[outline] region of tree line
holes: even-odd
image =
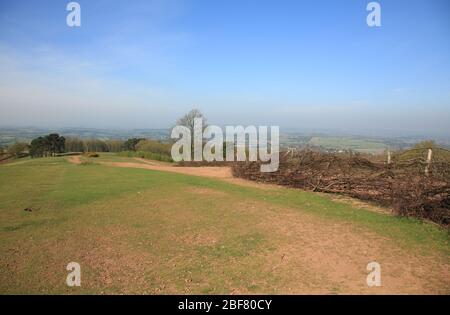
[[[113,140],[91,139],[84,139],[76,137],[65,137],[55,133],[39,137],[32,140],[30,144],[22,142],[18,142],[6,148],[6,153],[15,157],[22,157],[28,155],[32,157],[46,157],[64,153],[107,152],[122,152],[133,155],[145,153],[151,153],[155,156],[161,157],[165,159],[170,157],[171,147],[171,143],[164,143],[159,141],[141,138],[133,138],[126,140]],[[203,122],[203,126],[206,127],[206,119],[199,110],[193,109],[177,121],[177,125],[182,125],[188,128],[193,132],[195,118],[201,118]],[[191,146],[194,146],[192,141]]]
[[[16,157],[22,157],[28,155],[34,158],[41,157],[47,157],[65,153],[105,152],[150,152],[158,154],[170,154],[170,144],[164,143],[158,141],[141,138],[133,138],[126,140],[112,140],[90,139],[83,139],[76,137],[65,137],[58,134],[50,134],[45,136],[41,136],[32,140],[30,144],[22,142],[18,142],[6,148],[6,154]]]
[[[134,151],[143,151],[160,150],[161,147],[167,148],[167,145],[155,140],[150,140],[143,138],[132,138],[125,141],[123,140],[112,140],[90,139],[82,139],[74,137],[68,139],[67,137],[65,147],[67,152],[111,152]],[[159,153],[159,151],[154,151],[155,153]]]
[[[82,139],[75,137],[71,137],[66,139],[65,152],[78,152],[82,153],[87,152],[119,152],[124,150],[124,145],[125,141],[119,140],[112,140],[90,139]]]

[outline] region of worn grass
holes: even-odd
[[[440,228],[420,221],[394,217],[369,211],[331,200],[328,196],[282,188],[262,189],[239,186],[211,179],[139,169],[116,168],[92,164],[73,165],[64,158],[44,158],[0,166],[0,293],[240,293],[258,293],[311,292],[329,293],[342,292],[366,292],[363,275],[360,287],[349,286],[330,276],[327,280],[310,275],[305,266],[285,265],[281,271],[274,271],[272,257],[278,255],[280,248],[288,248],[293,237],[301,237],[300,233],[276,229],[270,225],[272,215],[284,226],[284,216],[304,218],[314,226],[341,226],[357,233],[369,235],[400,252],[406,251],[426,257],[439,257],[440,261],[447,265],[449,254],[448,233]],[[82,265],[82,287],[70,288],[65,285],[66,265],[73,260]],[[447,283],[435,283],[430,292],[448,292]],[[292,276],[303,281],[297,291],[291,280]],[[100,159],[122,159],[108,155]],[[23,211],[26,207],[33,208],[32,212]]]

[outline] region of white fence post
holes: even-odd
[[[432,158],[432,151],[431,147],[428,151],[427,162],[426,160],[425,175],[428,176],[429,174],[429,170]]]

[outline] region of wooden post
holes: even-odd
[[[387,154],[387,163],[388,165],[391,164],[391,153],[388,149]]]
[[[427,162],[425,169],[425,175],[428,176],[432,158],[432,151],[431,147],[428,151],[428,154],[426,164]]]

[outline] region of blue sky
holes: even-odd
[[[294,1],[204,0],[181,1],[176,0],[132,1],[81,0],[81,28],[71,28],[66,25],[66,6],[69,1],[55,0],[42,1],[0,1],[0,126],[20,125],[49,127],[158,128],[171,126],[180,115],[194,107],[204,112],[212,124],[277,124],[283,128],[394,131],[398,132],[450,134],[450,2],[446,0],[380,0],[382,12],[381,28],[369,28],[366,23],[368,0],[298,0]]]

